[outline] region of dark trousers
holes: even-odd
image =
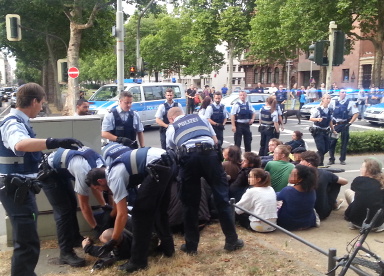
[[[73,249],[75,241],[81,238],[77,217],[77,204],[75,192],[70,179],[63,175],[55,173],[43,181],[43,190],[53,208],[55,223],[56,221],[56,227],[59,247],[61,252],[71,252]]]
[[[240,149],[241,145],[242,137],[244,137],[244,144],[245,152],[250,152],[251,150],[252,134],[250,130],[250,125],[247,123],[237,123],[236,121],[236,131],[234,134],[234,139],[235,145],[239,147]]]
[[[324,163],[324,155],[329,151],[330,143],[330,137],[328,132],[324,131],[319,131],[314,135],[312,135],[314,139],[317,149],[317,154],[319,155],[320,159],[320,165],[323,165]]]
[[[35,196],[32,192],[28,192],[25,202],[21,205],[15,203],[13,197],[13,196],[7,194],[4,188],[0,192],[0,199],[9,218],[12,225],[13,244],[14,248],[13,252],[11,268],[11,276],[35,276],[34,270],[38,262],[40,250],[40,244],[37,229],[37,219],[38,211],[36,203]]]
[[[164,253],[171,256],[174,252],[174,246],[173,237],[170,229],[168,215],[168,208],[170,200],[171,183],[174,176],[171,168],[163,166],[157,166],[156,171],[159,177],[159,182],[157,182],[149,176],[146,177],[139,188],[137,196],[132,212],[132,227],[133,237],[131,253],[131,257],[129,262],[138,266],[147,266],[148,260],[148,255],[153,229],[154,228],[161,242],[160,246]]]
[[[220,148],[222,146],[223,142],[223,135],[224,129],[220,128],[216,126],[213,126],[213,128],[216,134],[216,136],[218,140],[218,145],[220,145]]]
[[[183,207],[183,211],[185,238],[187,250],[192,251],[196,251],[198,246],[199,240],[198,214],[201,196],[201,185],[200,178],[203,177],[211,188],[216,207],[219,213],[218,215],[222,230],[226,238],[226,243],[232,243],[236,242],[238,237],[236,232],[233,213],[232,209],[229,203],[229,187],[225,173],[218,156],[215,151],[209,151],[205,152],[200,152],[188,153],[180,159],[180,175],[182,182],[180,194]]]
[[[335,131],[339,133],[341,141],[340,156],[339,160],[341,161],[345,161],[346,159],[347,146],[349,139],[349,126],[346,127],[346,124],[340,124],[335,126]],[[330,144],[329,153],[330,157],[329,160],[331,161],[335,161],[335,155],[334,157],[337,141],[337,139],[331,138],[330,140]]]
[[[265,127],[261,126],[260,130],[262,131],[260,133],[261,135],[259,155],[260,156],[267,156],[268,154],[268,144],[270,139],[274,138],[274,127]]]
[[[166,134],[167,128],[161,127],[160,128],[160,136],[161,148],[165,150],[166,148]]]
[[[192,98],[192,101],[190,101],[188,100],[187,108],[186,113],[187,114],[193,114],[195,107],[194,101]]]

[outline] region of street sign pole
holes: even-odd
[[[116,19],[116,35],[117,33],[116,42],[116,46],[117,68],[117,79],[118,93],[121,93],[124,89],[124,26],[123,17],[122,0],[117,0]]]

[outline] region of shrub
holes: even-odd
[[[372,130],[368,131],[358,131],[350,132],[350,138],[347,147],[347,153],[350,154],[362,153],[375,152],[384,152],[384,131],[376,130]],[[336,148],[336,152],[340,152],[341,139],[339,139]]]

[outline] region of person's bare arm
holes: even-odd
[[[337,183],[341,185],[345,185],[348,184],[348,180],[344,178],[340,177],[338,177],[338,179]]]
[[[16,151],[29,152],[34,152],[41,151],[47,149],[46,143],[46,139],[31,138],[27,138],[20,141],[15,145],[15,149]]]
[[[97,223],[93,215],[93,213],[91,207],[89,203],[89,196],[85,196],[83,195],[77,194],[80,208],[83,216],[92,229],[96,227],[97,225]]]
[[[140,147],[144,147],[145,146],[144,143],[144,136],[143,132],[137,132],[137,135],[138,141],[140,145]]]
[[[118,241],[121,235],[126,224],[128,218],[127,203],[125,198],[124,198],[116,204],[117,213],[115,221],[114,228],[113,232],[112,237],[113,240]]]
[[[116,141],[117,137],[118,136],[116,136],[111,133],[107,131],[102,131],[101,135],[102,137],[111,141]]]

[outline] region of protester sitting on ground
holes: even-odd
[[[270,177],[269,173],[259,168],[255,168],[250,171],[248,178],[250,188],[246,190],[241,199],[237,204],[237,206],[241,207],[258,216],[272,223],[276,224],[277,216],[277,209],[276,194],[271,186]],[[235,210],[237,214],[236,217],[240,225],[246,228],[259,232],[271,232],[275,230],[275,228],[255,217],[244,213],[241,209],[236,208]]]
[[[289,162],[290,146],[284,145],[278,145],[274,151],[273,160],[268,162],[266,166],[265,165],[265,170],[269,172],[271,176],[271,182],[273,189],[277,192],[281,191],[288,183],[288,179],[290,174],[294,167],[294,165]]]
[[[211,97],[207,96],[208,97],[205,97],[201,105],[198,113],[200,116],[204,116],[206,109],[211,103],[212,100]]]
[[[316,189],[316,198],[315,209],[320,219],[323,220],[329,216],[332,210],[338,210],[341,206],[344,200],[340,199],[337,199],[341,186],[347,184],[348,180],[344,178],[340,177],[329,171],[324,169],[317,169],[318,175],[318,185]],[[301,160],[300,164],[306,166],[317,168],[320,163],[320,156],[316,152],[312,151],[307,151],[301,154]]]
[[[273,160],[273,153],[275,149],[278,145],[282,145],[283,144],[280,140],[276,138],[273,138],[269,140],[268,145],[268,155],[266,156],[260,156],[262,164],[262,168],[266,167],[265,166],[268,162]]]
[[[223,163],[222,163],[224,170],[229,177],[228,178],[228,182],[230,186],[236,179],[238,174],[241,169],[241,150],[238,146],[233,145],[226,148],[226,152],[227,157]]]
[[[306,147],[304,140],[302,139],[303,135],[303,133],[297,130],[292,133],[292,140],[283,144],[291,146],[291,151],[299,147],[307,148]]]
[[[229,189],[229,194],[230,198],[234,198],[237,203],[241,198],[244,193],[249,186],[248,183],[248,175],[250,171],[254,168],[260,168],[261,164],[260,157],[256,154],[252,152],[245,152],[243,156],[243,160],[241,164],[241,169],[236,178],[236,179],[231,185]]]
[[[307,151],[306,149],[302,147],[299,147],[297,148],[293,150],[292,149],[292,153],[290,157],[292,161],[292,164],[296,165],[299,164],[302,159],[301,156],[302,153]]]
[[[366,216],[367,209],[370,209],[369,220],[370,221],[379,208],[384,208],[384,175],[382,171],[382,163],[377,159],[372,157],[364,160],[360,169],[361,176],[356,177],[351,184],[351,189],[347,189],[345,192],[345,197],[349,205],[344,215],[346,220],[349,221],[349,229],[355,229],[360,228]],[[375,223],[373,231],[379,232],[384,231],[384,215]]]
[[[277,200],[282,200],[283,202],[281,207],[278,212],[277,226],[278,225],[290,231],[297,230],[302,230],[317,226],[316,225],[316,215],[314,209],[316,197],[315,189],[317,185],[317,172],[315,168],[305,166],[298,164],[292,171],[289,178],[289,182],[295,186],[287,186],[277,193]]]

